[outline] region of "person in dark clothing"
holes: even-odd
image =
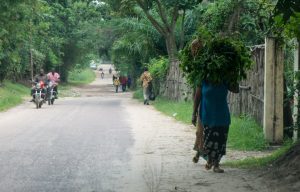
[[[126,76],[122,76],[120,79],[122,87],[122,91],[125,92],[126,90],[127,81],[127,77]]]
[[[127,81],[127,86],[129,90],[131,87],[132,80],[130,76],[128,76]]]
[[[47,84],[48,80],[47,75],[45,74],[43,69],[40,69],[40,73],[35,76],[33,80],[34,85],[31,90],[31,96],[35,95],[34,94],[35,89],[34,86],[38,83],[42,82],[43,87],[42,88],[42,93],[46,94],[44,93],[46,93],[46,89],[45,89],[44,85]],[[30,101],[33,101],[34,97],[33,99]]]

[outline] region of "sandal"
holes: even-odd
[[[210,163],[206,163],[205,168],[206,170],[210,170],[211,169],[213,165]]]
[[[208,158],[206,165],[205,163],[205,168],[206,170],[210,170],[211,169],[213,165],[213,161],[211,157],[207,156]]]
[[[199,157],[195,156],[193,158],[193,162],[196,163],[198,163],[199,159]]]
[[[218,167],[214,166],[213,171],[216,173],[224,173],[224,169],[222,169],[218,166],[216,166]]]
[[[216,162],[214,165],[213,171],[216,173],[224,173],[224,170],[219,167],[219,162]]]

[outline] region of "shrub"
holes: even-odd
[[[166,80],[166,78],[169,66],[169,61],[168,59],[164,57],[159,57],[161,58],[157,58],[150,60],[151,61],[147,64],[146,64],[153,79],[153,81],[152,81],[155,93],[158,94],[160,90],[160,84]]]

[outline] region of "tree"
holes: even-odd
[[[119,8],[127,13],[130,12],[129,10],[141,9],[144,14],[149,21],[159,33],[163,36],[167,50],[168,55],[170,63],[170,68],[167,80],[168,82],[166,93],[166,96],[177,101],[180,97],[180,93],[179,88],[182,77],[179,69],[178,54],[179,47],[183,47],[184,41],[184,20],[187,9],[188,10],[199,4],[203,0],[156,0],[152,1],[144,0],[118,0],[123,5]],[[180,39],[179,42],[176,38],[176,27],[180,18],[182,18],[181,23],[182,23]],[[110,1],[105,1],[109,4],[111,4]]]

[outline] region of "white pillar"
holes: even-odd
[[[264,89],[264,116],[263,125],[265,138],[268,142],[273,143],[281,143],[283,139],[283,52],[282,48],[277,45],[275,38],[267,37],[265,41],[265,66]]]

